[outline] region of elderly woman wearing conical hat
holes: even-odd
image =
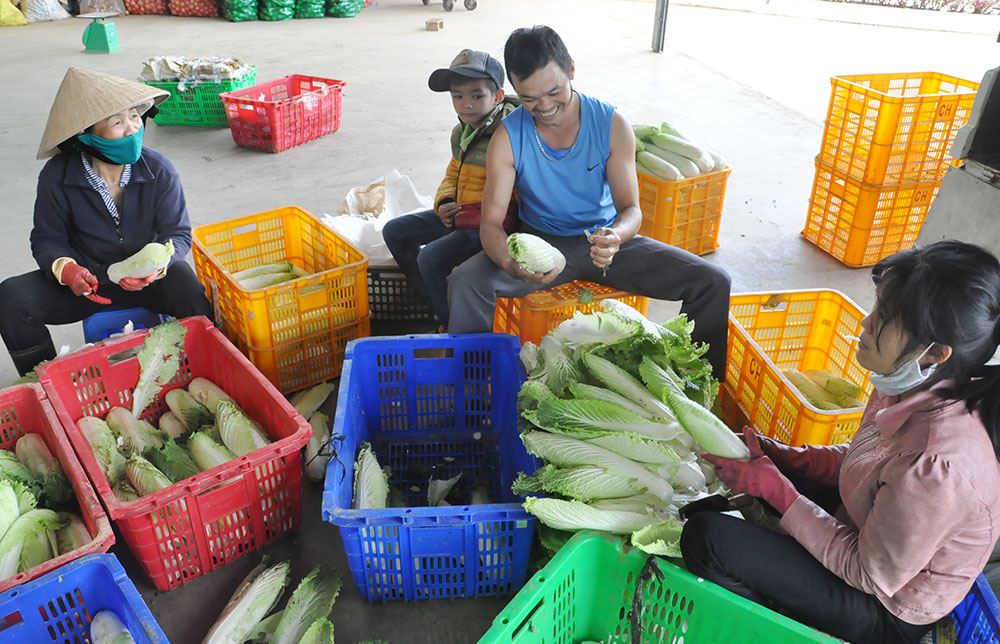
[[[72,68],[66,74],[53,103],[38,153],[39,160],[51,157],[39,174],[30,245],[39,270],[6,279],[0,286],[0,334],[19,373],[23,374],[56,355],[46,324],[72,324],[109,307],[139,307],[180,318],[195,315],[211,316],[212,310],[202,286],[184,259],[190,250],[192,237],[185,199],[177,171],[163,155],[142,145],[145,118],[169,93],[112,75]],[[112,282],[107,277],[107,266],[130,257],[148,243],[172,241],[174,250],[169,266],[151,275]]]

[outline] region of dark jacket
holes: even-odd
[[[121,225],[117,226],[98,192],[89,185],[78,150],[59,154],[48,161],[40,172],[30,241],[32,253],[43,273],[54,280],[51,270],[53,262],[60,257],[70,257],[94,273],[102,283],[108,283],[107,266],[137,253],[146,243],[173,240],[175,251],[170,264],[183,260],[191,249],[192,237],[185,199],[178,172],[161,153],[144,147],[139,161],[132,166],[131,178],[124,190]]]

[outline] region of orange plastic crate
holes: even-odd
[[[710,253],[719,247],[718,238],[726,186],[731,171],[728,167],[721,170],[690,178],[674,181],[663,180],[641,172],[637,172],[642,220],[639,234],[643,235],[699,255]]]
[[[950,150],[957,130],[968,121],[979,83],[937,73],[921,72],[840,76],[830,79],[833,87],[819,159],[851,177],[869,183],[893,183],[941,179],[951,163]]]
[[[216,309],[216,316],[228,336],[263,374],[285,394],[340,375],[347,341],[369,335],[369,303],[367,289],[367,256],[306,211],[293,206],[194,228],[193,233],[196,271]],[[252,266],[288,260],[309,273],[301,278],[263,289],[244,290],[231,275]]]
[[[168,409],[163,399],[168,390],[187,386],[194,377],[207,377],[231,396],[249,417],[259,422],[273,443],[130,502],[123,502],[114,494],[77,422],[84,414],[103,418],[113,406],[131,407],[131,397],[139,376],[139,361],[126,352],[141,347],[150,331],[144,330],[106,341],[39,366],[39,377],[62,427],[115,524],[146,574],[159,590],[171,590],[288,534],[302,521],[302,478],[301,451],[311,435],[311,427],[292,406],[204,316],[181,319],[187,330],[178,373],[139,416],[153,424]]]
[[[867,372],[855,360],[856,340],[866,313],[842,293],[830,290],[770,292],[731,295],[726,381],[722,384],[721,401],[723,420],[737,432],[746,423],[762,434],[792,445],[813,444],[825,445],[848,442],[857,430],[863,412],[862,408],[838,411],[823,411],[812,406],[784,376],[781,370],[790,368],[799,370],[822,369],[853,382],[863,390],[862,401],[866,402],[871,388]]]
[[[521,342],[539,343],[543,336],[578,311],[588,313],[599,309],[601,300],[610,298],[617,299],[635,308],[645,316],[648,308],[648,298],[631,294],[598,284],[584,281],[574,281],[562,285],[534,292],[520,298],[497,298],[493,331],[518,336]],[[579,303],[581,289],[588,289],[593,295],[594,301],[584,304]]]
[[[73,450],[50,402],[39,384],[22,384],[0,390],[0,447],[13,453],[18,439],[29,433],[37,434],[44,442],[54,458],[58,461],[70,484],[79,508],[78,514],[84,523],[91,540],[77,548],[0,581],[0,592],[23,584],[87,555],[107,552],[116,540],[110,523],[79,459]]]
[[[853,267],[869,266],[890,255],[913,246],[940,186],[941,180],[895,184],[868,184],[852,178],[817,159],[815,176],[807,221],[801,235],[846,265]]]

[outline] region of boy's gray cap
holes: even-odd
[[[457,55],[448,68],[437,69],[429,77],[428,84],[430,89],[437,92],[446,92],[450,90],[452,79],[456,76],[465,77],[460,80],[483,78],[492,80],[498,88],[503,88],[505,79],[503,67],[499,61],[485,52],[468,49],[464,49]]]

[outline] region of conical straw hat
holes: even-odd
[[[70,68],[65,75],[53,103],[37,155],[38,160],[55,155],[58,145],[89,127],[110,116],[149,101],[158,104],[170,97],[169,92],[113,75],[77,68]]]

